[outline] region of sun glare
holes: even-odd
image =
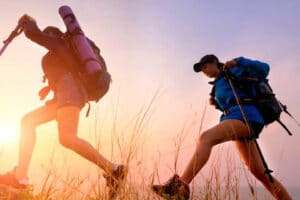
[[[0,121],[0,145],[7,145],[12,144],[18,141],[18,137],[17,128],[16,129],[15,125],[7,123],[1,123]]]

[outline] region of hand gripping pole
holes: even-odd
[[[16,26],[16,27],[11,33],[7,39],[3,41],[4,44],[0,51],[0,57],[10,42],[17,36],[23,32],[21,31],[23,31],[21,26],[19,25]]]

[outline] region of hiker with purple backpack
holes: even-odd
[[[51,121],[56,120],[58,128],[59,140],[60,144],[92,162],[100,168],[104,170],[107,183],[109,189],[109,198],[114,198],[116,195],[121,182],[125,180],[128,169],[125,165],[117,164],[111,162],[102,155],[88,142],[78,137],[78,127],[80,112],[84,106],[89,100],[89,95],[84,83],[79,75],[78,71],[82,72],[78,60],[73,52],[70,48],[69,40],[70,33],[64,33],[56,27],[48,26],[42,32],[38,27],[36,21],[28,15],[24,15],[18,22],[18,26],[30,40],[47,49],[47,52],[42,59],[42,66],[45,76],[48,81],[48,85],[39,92],[40,98],[43,100],[51,89],[55,97],[51,100],[48,100],[44,105],[28,113],[22,118],[21,125],[21,132],[19,148],[19,160],[17,166],[12,170],[0,176],[0,184],[7,185],[19,189],[25,189],[28,185],[28,172],[30,163],[36,140],[36,128],[39,126]],[[105,89],[101,88],[103,93],[99,95],[98,100],[107,92],[110,81],[110,76],[102,71],[100,84],[105,84]],[[97,60],[106,71],[106,65],[103,58]]]

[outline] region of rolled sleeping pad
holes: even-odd
[[[96,56],[93,50],[85,36],[74,14],[69,6],[61,6],[59,9],[59,13],[63,20],[69,33],[71,34],[71,42],[76,51],[76,53],[79,58],[84,65],[85,69],[83,70],[88,74],[92,74],[96,72],[100,72],[103,69]]]

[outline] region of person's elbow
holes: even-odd
[[[24,30],[24,33],[26,37],[30,39],[33,38],[34,38],[35,34],[36,35],[35,31],[29,30]]]

